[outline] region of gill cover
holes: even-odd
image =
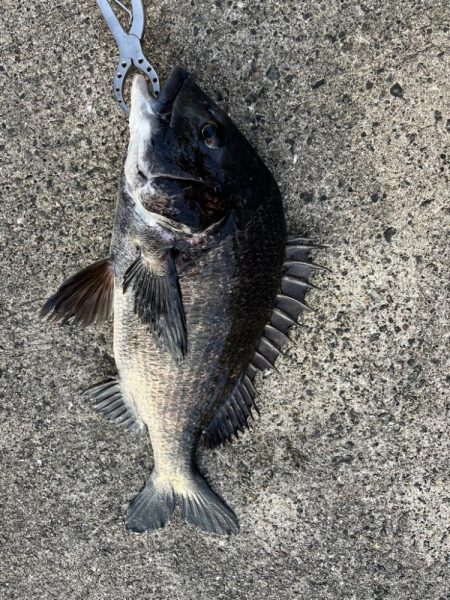
[[[232,121],[199,87],[188,72],[176,66],[171,72],[157,99],[151,98],[144,78],[138,75],[133,79],[130,119],[130,143],[125,168],[126,179],[129,193],[147,211],[165,220],[179,224],[183,230],[198,233],[224,220],[233,211],[244,206],[250,210],[260,204],[262,198],[266,198],[273,184],[273,179],[253,148]]]

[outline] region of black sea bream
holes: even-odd
[[[129,145],[119,195],[109,257],[90,266],[66,281],[45,305],[42,312],[54,321],[90,324],[114,314],[114,352],[118,373],[86,391],[96,410],[136,431],[149,432],[155,463],[149,481],[129,507],[126,523],[129,530],[140,532],[164,526],[178,505],[183,519],[205,530],[218,533],[236,532],[239,526],[234,512],[212,490],[196,466],[196,452],[202,436],[213,447],[244,430],[255,404],[254,378],[258,371],[271,367],[288,338],[287,333],[304,309],[309,275],[314,266],[309,262],[310,244],[304,238],[287,239],[281,195],[272,176],[256,152],[225,113],[204,94],[185,70],[174,68],[157,100],[150,97],[144,77],[136,75],[132,83]]]

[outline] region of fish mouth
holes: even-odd
[[[143,75],[135,74],[132,79],[131,94],[131,102],[129,120],[130,130],[132,131],[140,126],[143,121],[148,121],[154,113],[151,105],[152,99],[148,87],[146,78]]]
[[[174,67],[171,71],[159,95],[151,101],[151,105],[153,112],[159,116],[162,120],[167,121],[169,120],[175,100],[182,88],[185,82],[190,76],[187,70],[180,67]]]
[[[218,189],[219,186],[214,182],[205,179],[201,177],[196,177],[185,172],[180,168],[178,169],[172,168],[166,172],[161,172],[157,171],[151,173],[150,177],[146,177],[141,171],[138,172],[143,182],[143,188],[145,188],[149,182],[151,188],[158,187],[158,184],[163,184],[169,182],[177,183],[182,188],[194,184],[204,186],[213,189]]]
[[[166,154],[158,148],[157,138],[160,132],[163,138],[166,131],[170,131],[172,115],[179,94],[189,77],[189,73],[183,69],[176,67],[171,71],[157,99],[151,97],[145,77],[141,75],[134,75],[132,86],[130,120],[130,142],[125,167],[126,188],[128,193],[141,207],[154,216],[165,227],[188,234],[198,233],[223,220],[225,204],[221,185],[214,179],[197,171],[181,156]]]
[[[189,77],[189,72],[179,67],[174,67],[170,73],[158,98],[153,98],[150,93],[147,80],[143,75],[135,74],[133,78],[131,90],[131,107],[129,119],[130,133],[130,139],[125,166],[125,176],[131,190],[139,195],[146,188],[150,191],[164,181],[177,181],[181,183],[208,184],[199,175],[188,172],[180,165],[175,165],[153,150],[151,141],[160,129],[166,127],[170,119],[175,101],[185,82]]]
[[[170,173],[152,173],[151,178],[152,182],[160,180],[161,181],[167,180],[176,181],[181,183],[187,183],[191,182],[200,184],[207,185],[207,182],[201,178],[185,175],[181,175]]]
[[[142,74],[135,74],[132,81],[131,96],[131,106],[130,121],[134,118],[145,117],[152,115],[156,115],[164,121],[167,122],[170,118],[174,103],[185,82],[191,75],[186,70],[180,67],[174,67],[171,71],[160,93],[157,97],[152,97],[149,91],[147,80]]]

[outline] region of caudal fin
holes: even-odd
[[[128,510],[126,521],[126,528],[137,533],[164,527],[170,519],[177,504],[180,508],[182,519],[208,532],[220,534],[230,534],[239,532],[239,525],[235,514],[210,487],[204,478],[197,472],[184,479],[157,478],[153,475],[142,490],[131,503]]]
[[[159,528],[164,527],[170,519],[174,511],[175,505],[175,495],[172,487],[158,485],[157,481],[152,476],[140,493],[133,500],[130,505],[127,513],[126,524],[127,529],[139,533]]]

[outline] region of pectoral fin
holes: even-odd
[[[124,293],[131,285],[135,295],[134,309],[136,313],[155,335],[158,340],[162,340],[176,361],[182,360],[187,353],[187,336],[185,315],[178,276],[172,254],[169,250],[162,258],[157,269],[141,254],[128,269],[124,276],[123,287]]]
[[[50,297],[41,309],[40,316],[47,317],[54,322],[87,325],[105,320],[113,313],[114,274],[114,268],[111,260],[106,258],[91,265],[67,279],[60,287],[55,294]]]

